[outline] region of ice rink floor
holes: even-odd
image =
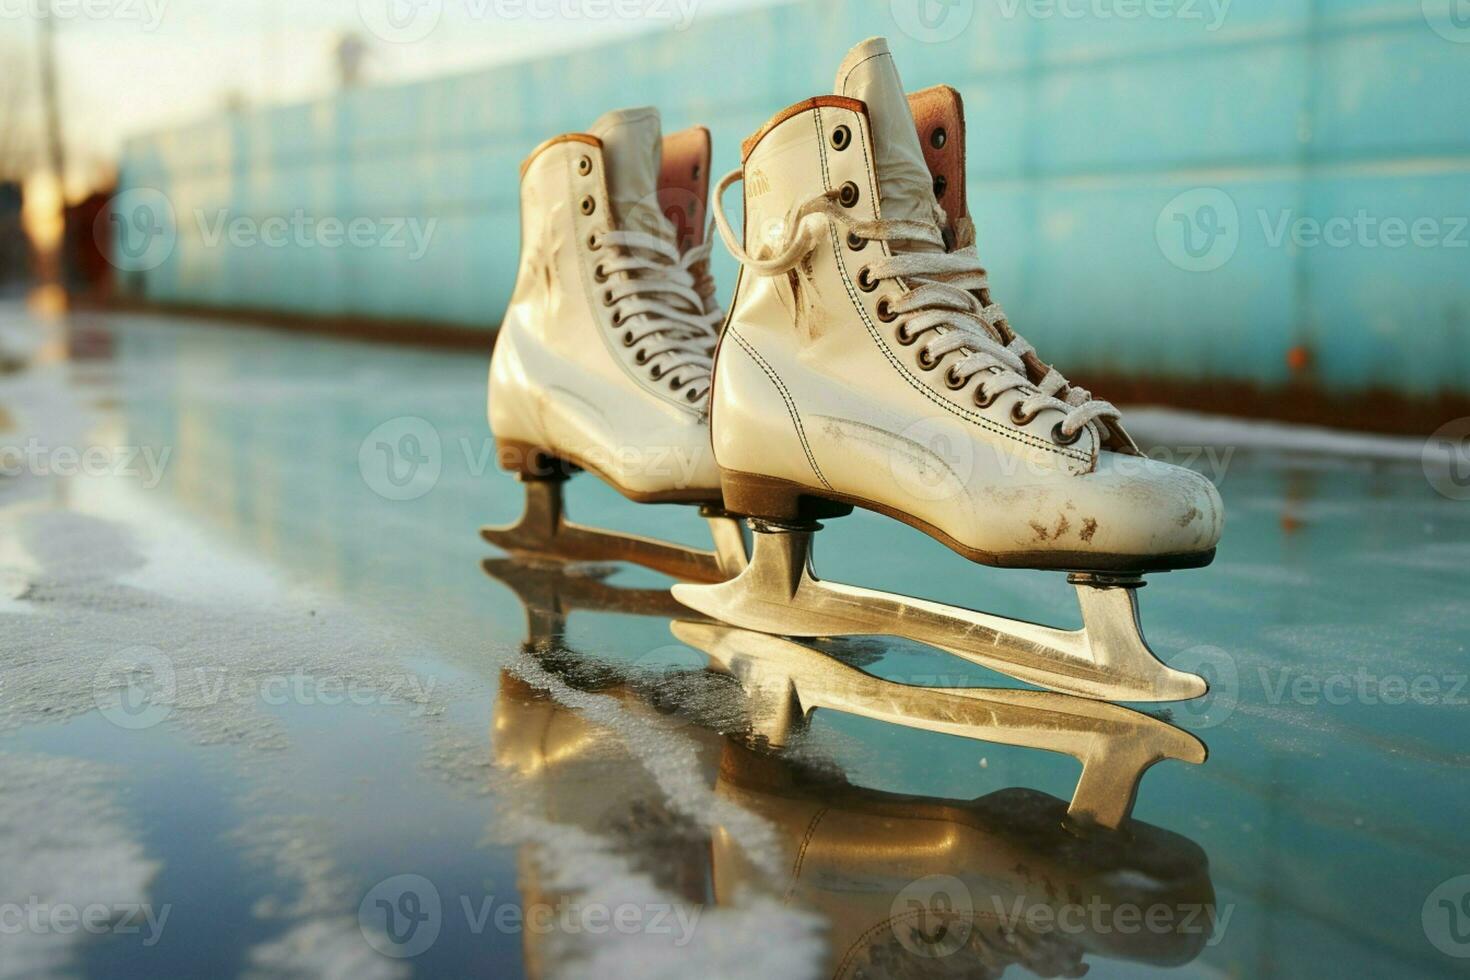
[[[1470,691],[1467,687],[1470,505],[1425,471],[1414,444],[1400,440],[1252,440],[1259,426],[1203,426],[1167,412],[1140,413],[1140,435],[1217,480],[1227,508],[1225,539],[1209,569],[1152,576],[1140,596],[1144,629],[1163,660],[1207,673],[1214,691],[1200,703],[1142,708],[1207,744],[1207,762],[1163,761],[1141,776],[1133,821],[1116,832],[1064,820],[1081,767],[1054,752],[928,731],[852,712],[818,708],[804,726],[790,718],[789,652],[748,643],[743,675],[711,669],[710,632],[677,627],[660,576],[635,569],[540,567],[502,560],[476,533],[519,512],[520,487],[496,468],[484,414],[486,358],[347,343],[171,319],[90,314],[49,317],[0,306],[0,448],[0,976],[705,976],[1049,976],[1463,976],[1470,951]],[[904,525],[862,513],[833,522],[817,539],[822,576],[1064,625],[1076,623],[1076,605],[1061,575],[975,567]],[[944,687],[1017,687],[999,675],[917,645],[867,640],[819,644],[815,661],[891,682]],[[706,544],[701,521],[686,508],[634,506],[585,475],[568,492],[579,521]],[[931,712],[922,694],[904,694],[906,711]]]

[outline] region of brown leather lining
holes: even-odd
[[[675,226],[677,243],[682,251],[703,243],[711,158],[711,137],[707,127],[696,126],[664,136],[661,148],[661,168],[658,180],[659,209]]]
[[[523,179],[529,167],[538,155],[555,145],[567,142],[580,142],[600,149],[602,145],[601,141],[598,137],[582,133],[567,133],[549,139],[541,143],[532,150],[520,165],[520,175]]]
[[[949,220],[948,233],[956,248],[973,244],[973,226],[969,220],[965,174],[965,158],[966,138],[962,99],[958,91],[948,85],[936,85],[908,95],[908,103],[914,119],[922,153],[932,177],[944,179],[944,193],[935,195]],[[942,147],[934,147],[932,139],[936,130],[944,130],[945,139]]]
[[[863,101],[842,96],[830,95],[807,99],[783,109],[762,126],[757,132],[742,142],[742,163],[749,157],[759,142],[771,131],[780,124],[793,116],[809,110],[821,107],[836,107],[866,114],[867,108]]]

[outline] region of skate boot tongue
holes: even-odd
[[[602,141],[611,209],[618,230],[642,232],[672,241],[672,229],[660,212],[657,195],[661,150],[661,130],[659,113],[655,107],[642,107],[609,112],[600,117],[588,131]]]
[[[849,52],[838,70],[834,87],[835,94],[861,100],[867,105],[874,142],[874,154],[880,190],[882,217],[934,223],[934,203],[932,178],[925,163],[906,96],[886,39],[874,37],[860,43]]]

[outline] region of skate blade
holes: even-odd
[[[737,520],[714,512],[706,514],[716,546],[715,550],[700,550],[652,538],[583,526],[567,519],[562,494],[563,480],[529,480],[522,483],[526,490],[526,506],[519,520],[511,525],[482,527],[480,534],[488,543],[516,555],[571,562],[630,562],[684,581],[713,583],[725,581],[744,569],[746,561],[745,542]]]
[[[1081,630],[1059,629],[910,597],[817,580],[810,567],[810,530],[796,531],[757,531],[752,561],[738,577],[716,585],[675,585],[673,595],[684,605],[714,619],[749,630],[796,637],[875,635],[899,637],[930,645],[970,661],[1040,687],[1097,700],[1151,702],[1190,700],[1204,695],[1209,688],[1203,677],[1172,669],[1157,659],[1144,640],[1138,620],[1135,593],[1139,580],[1073,578],[1085,622]]]

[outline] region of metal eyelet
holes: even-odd
[[[927,348],[922,348],[918,351],[917,360],[920,367],[924,370],[931,370],[938,365],[939,361],[929,352]]]
[[[611,321],[614,326],[617,326],[621,324],[623,317],[621,311],[615,309],[611,316]]]
[[[983,386],[977,386],[974,397],[974,402],[976,406],[983,409],[991,406],[995,401],[999,394],[987,394],[984,390]]]
[[[662,377],[663,373],[661,366],[655,364],[650,370],[650,375],[654,380],[658,380]]]
[[[844,207],[851,208],[858,202],[860,195],[858,187],[854,182],[849,181],[840,186],[838,198],[840,204]]]
[[[592,164],[590,158],[586,156],[579,157],[577,165],[578,173],[585,176],[591,172],[592,168]]]
[[[1065,435],[1062,430],[1062,422],[1060,421],[1052,428],[1051,437],[1054,443],[1059,446],[1069,446],[1074,444],[1080,439],[1083,429],[1080,427],[1073,432],[1070,436]]]
[[[894,320],[898,315],[891,310],[889,298],[885,296],[878,301],[876,309],[876,315],[879,320],[886,323]]]
[[[853,251],[860,251],[867,245],[867,239],[861,237],[850,231],[847,236],[846,241],[848,248]]]
[[[952,367],[946,371],[944,379],[947,387],[952,390],[962,390],[968,383],[969,379],[966,377],[961,377],[956,374],[954,368]]]
[[[671,390],[678,391],[682,389],[685,383],[682,379],[674,378],[670,380],[669,386]]]
[[[895,338],[900,345],[906,346],[910,346],[917,340],[917,336],[911,335],[907,332],[905,324],[901,324],[895,334]]]
[[[610,289],[603,292],[602,301],[604,306],[611,306],[614,302],[612,291]]]
[[[879,282],[872,277],[869,267],[865,266],[860,270],[857,281],[857,284],[862,291],[866,292],[870,292],[877,288]]]
[[[594,280],[601,283],[608,281],[608,277],[604,270],[603,264],[599,263],[594,267]]]
[[[699,399],[696,389],[692,388],[685,393],[685,399],[691,403],[697,403]]]
[[[947,187],[947,179],[942,175],[935,175],[933,182],[933,190],[936,198],[943,196]]]
[[[647,363],[647,357],[644,350],[641,349],[635,352],[635,363],[641,366]]]
[[[937,127],[931,132],[929,142],[933,148],[940,149],[945,146],[947,139],[947,135],[946,130],[942,127]]]
[[[1015,425],[1023,427],[1030,424],[1035,419],[1036,415],[1024,413],[1021,409],[1021,402],[1017,401],[1012,407],[1010,411],[1010,419]]]
[[[594,198],[589,195],[583,198],[580,203],[580,211],[585,215],[590,215],[595,212],[596,204]]]
[[[590,250],[600,250],[602,246],[602,242],[595,231],[588,236],[587,243]]]
[[[835,150],[841,151],[845,149],[850,145],[851,139],[850,129],[845,125],[839,125],[834,130],[831,137],[831,144]]]
[[[635,341],[632,331],[627,331],[623,335],[622,340],[624,347],[632,347]]]

